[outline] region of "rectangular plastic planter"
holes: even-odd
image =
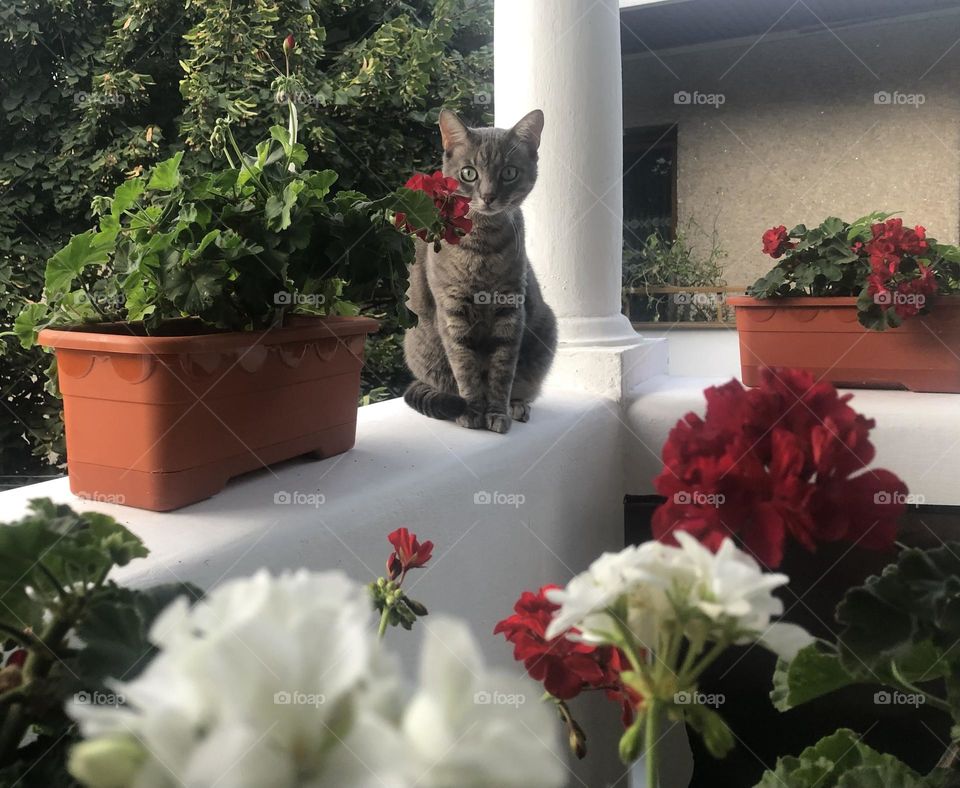
[[[759,300],[744,295],[727,299],[736,309],[736,322],[739,337],[742,379],[746,385],[755,386],[760,382],[760,370],[765,367],[785,367],[802,368],[839,386],[868,388],[903,389],[919,392],[960,393],[960,297],[938,297],[932,305],[930,314],[907,318],[901,326],[880,332],[867,329],[858,323],[855,297],[795,298]]]
[[[70,488],[75,494],[157,511],[172,510],[214,495],[234,476],[303,454],[327,457],[349,450],[355,441],[360,376],[366,335],[378,329],[376,321],[367,318],[335,317],[294,319],[289,326],[262,331],[213,333],[185,336],[145,336],[122,324],[77,330],[43,330],[38,342],[55,349],[63,401]]]

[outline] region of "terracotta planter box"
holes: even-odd
[[[365,336],[378,328],[376,321],[365,318],[297,318],[283,328],[252,332],[224,332],[185,336],[149,336],[133,334],[131,325],[100,326],[99,330],[43,330],[38,341],[55,349],[63,398],[70,487],[75,494],[157,511],[175,509],[214,495],[234,476],[303,454],[329,458],[353,447]]]
[[[761,369],[765,367],[791,367],[807,369],[819,379],[826,379],[839,386],[909,390],[919,392],[960,392],[960,297],[939,297],[933,305],[931,313],[907,319],[900,327],[880,332],[868,330],[857,322],[856,297],[794,298],[759,300],[744,295],[727,299],[736,309],[736,322],[739,336],[742,379],[749,386],[759,385]]]

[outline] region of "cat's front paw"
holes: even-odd
[[[500,412],[488,412],[485,417],[486,429],[498,433],[503,434],[509,431],[512,422],[511,418],[508,414]]]
[[[468,404],[467,411],[463,414],[456,418],[456,423],[460,426],[470,429],[487,429],[487,423],[483,409],[473,404]]]
[[[510,401],[510,414],[513,420],[521,422],[526,422],[529,420],[531,410],[530,403],[524,400],[519,399],[515,399]]]

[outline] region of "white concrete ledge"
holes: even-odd
[[[921,495],[925,504],[960,505],[960,487],[957,483],[957,468],[960,463],[960,394],[922,394],[900,391],[852,389],[853,398],[851,405],[859,412],[878,422],[870,437],[877,449],[874,465],[892,470],[906,482],[912,494]],[[651,481],[661,468],[660,451],[669,431],[684,414],[691,411],[703,414],[705,404],[702,392],[704,388],[729,381],[730,377],[685,377],[659,376],[646,381],[633,391],[625,411],[627,428],[626,447],[628,475],[627,488],[631,494],[653,493]]]
[[[507,435],[468,430],[418,415],[398,399],[360,409],[356,448],[347,453],[324,461],[297,460],[233,480],[218,496],[174,512],[158,513],[75,498],[63,478],[0,493],[0,521],[21,517],[30,498],[45,496],[83,510],[97,510],[114,516],[142,538],[152,553],[116,574],[117,580],[140,585],[188,580],[208,589],[228,577],[250,574],[262,566],[275,571],[287,568],[341,569],[364,583],[383,573],[390,547],[385,535],[402,525],[436,544],[431,566],[410,576],[409,591],[431,609],[467,618],[489,661],[523,671],[512,659],[512,647],[492,632],[495,623],[509,614],[521,591],[550,582],[563,584],[602,551],[622,548],[623,469],[619,443],[622,432],[618,406],[609,399],[553,390],[534,403],[531,422],[515,425]],[[583,720],[591,730],[592,757],[574,768],[579,776],[570,784],[610,785],[624,773],[616,757],[618,709],[600,698]],[[391,633],[392,643],[409,661],[420,638]],[[282,492],[303,503],[274,503]]]

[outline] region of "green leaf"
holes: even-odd
[[[882,222],[894,214],[883,212],[874,212],[858,219],[852,223],[847,231],[846,239],[850,244],[857,240],[865,241],[872,237],[871,228],[873,224]]]
[[[181,261],[177,254],[171,252],[166,258],[161,270],[161,286],[166,296],[185,314],[203,316],[224,293],[227,273],[227,265],[221,261],[205,260]]]
[[[933,671],[927,679],[937,678],[935,665],[960,638],[960,543],[948,543],[928,550],[909,548],[900,551],[896,563],[886,566],[881,576],[870,576],[862,586],[849,589],[837,609],[837,620],[843,627],[838,637],[841,657],[846,670],[856,672],[866,669],[881,677],[889,676],[892,662],[902,669]]]
[[[199,244],[194,248],[185,250],[182,259],[183,265],[192,259],[201,257],[205,249],[215,242],[219,240],[221,236],[221,230],[215,229],[208,232],[201,240]]]
[[[49,316],[48,307],[44,304],[29,303],[24,305],[14,321],[13,332],[17,337],[24,349],[29,349],[35,345],[39,330],[43,327],[44,319]]]
[[[275,230],[285,230],[291,225],[291,212],[297,201],[299,195],[306,187],[306,183],[301,180],[294,180],[287,184],[280,196],[272,195],[267,199],[265,206],[265,214],[268,228]]]
[[[748,288],[747,293],[753,297],[763,299],[775,297],[780,289],[786,284],[786,273],[783,267],[778,265],[772,269]]]
[[[824,238],[827,238],[839,235],[844,229],[846,225],[842,220],[836,217],[828,217],[820,226]]]
[[[883,331],[889,326],[887,316],[888,309],[881,305],[877,304],[873,296],[869,291],[867,286],[864,286],[858,296],[857,307],[858,320],[860,324],[869,329],[879,331]]]
[[[66,246],[48,260],[45,273],[45,294],[50,300],[69,292],[75,279],[89,266],[107,263],[116,238],[116,229],[112,231],[96,231],[92,230],[73,236]]]
[[[777,663],[773,679],[772,702],[778,710],[785,711],[857,681],[843,666],[836,652],[826,653],[820,644],[814,643],[800,650],[792,661],[788,663],[781,659]]]
[[[177,583],[160,585],[141,590],[126,588],[110,583],[94,593],[87,604],[81,621],[76,628],[76,633],[86,646],[71,662],[71,668],[78,679],[79,687],[91,688],[98,686],[108,677],[129,681],[135,678],[150,661],[157,650],[147,636],[157,615],[177,597],[186,596],[191,603],[202,595],[199,589],[190,584]]]
[[[269,128],[270,137],[280,143],[285,153],[289,154],[291,147],[289,131],[285,126],[275,125]]]
[[[153,169],[146,188],[164,192],[169,192],[176,188],[180,181],[180,174],[179,170],[181,162],[183,158],[183,151],[177,153],[172,157],[158,164]]]
[[[333,170],[327,169],[306,176],[306,180],[312,195],[318,199],[322,199],[327,196],[331,188],[338,179],[337,173]]]
[[[774,770],[767,770],[755,788],[894,788],[934,788],[940,781],[930,782],[893,756],[879,753],[863,743],[855,733],[848,729],[841,729],[804,750],[798,757],[787,756],[779,759]]]
[[[28,626],[38,629],[41,625],[45,603],[54,598],[66,587],[81,587],[102,581],[111,567],[125,565],[134,558],[144,556],[148,553],[139,538],[107,515],[91,512],[79,514],[68,506],[55,504],[49,499],[35,499],[30,502],[30,513],[20,520],[0,526],[0,593],[4,602],[0,607],[0,620],[16,628]]]
[[[395,212],[401,212],[405,214],[407,222],[416,229],[431,229],[440,219],[440,214],[431,197],[423,192],[402,187],[394,193],[390,206]]]
[[[116,188],[111,205],[111,215],[118,220],[122,213],[134,206],[144,190],[144,183],[142,179],[136,178],[125,182]]]

